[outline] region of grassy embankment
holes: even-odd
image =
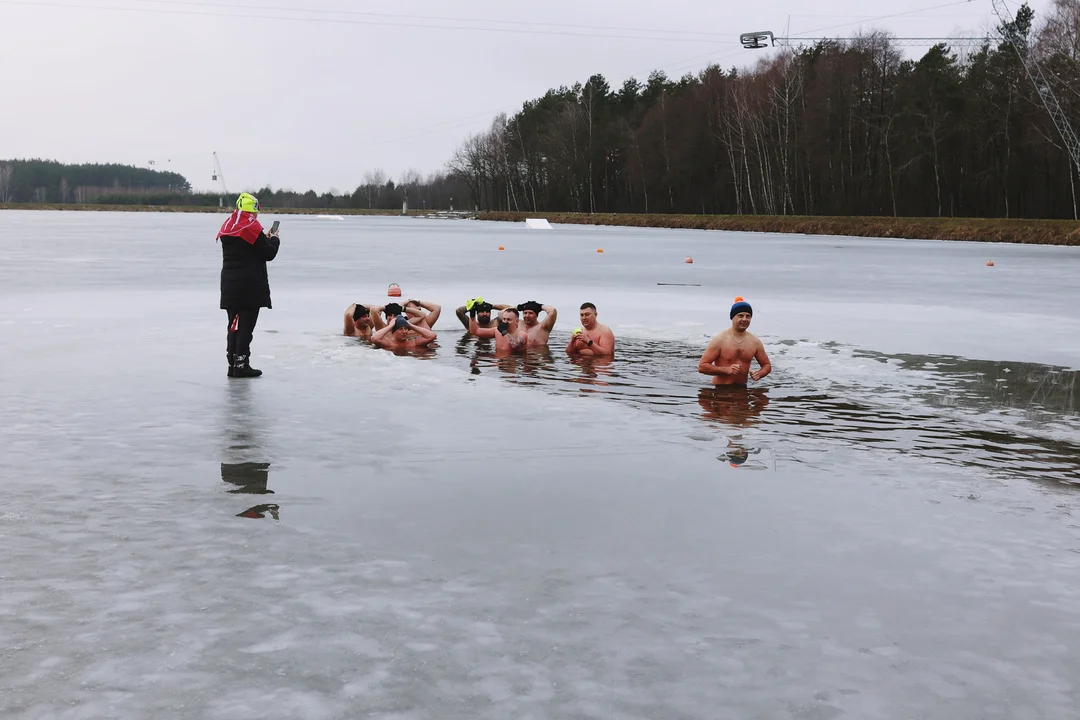
[[[0,204],[0,210],[73,211],[122,212],[166,212],[189,213],[232,213],[233,207],[162,205],[112,205],[47,203],[43,204],[19,203]],[[267,207],[262,210],[262,214],[303,215],[375,215],[379,216],[400,215],[400,210],[381,210],[334,208],[273,208]],[[419,215],[431,211],[417,210],[410,210],[408,215]]]
[[[1011,243],[1080,246],[1080,221],[1004,219],[856,217],[689,215],[490,212],[476,215],[481,220],[521,222],[528,218],[544,218],[553,223],[779,233],[963,241],[991,243]]]
[[[1080,222],[1068,220],[1041,220],[982,218],[926,218],[789,216],[574,213],[481,212],[475,216],[480,220],[522,222],[527,218],[544,218],[553,223],[777,233],[964,241],[990,243],[1011,243],[1080,246]],[[232,208],[220,208],[212,206],[165,206],[48,204],[0,203],[0,210],[38,210],[142,212],[217,213],[231,212]],[[401,215],[397,209],[378,210],[339,208],[264,208],[263,214],[300,215],[363,215],[386,216]],[[408,215],[423,215],[434,211],[413,209]]]

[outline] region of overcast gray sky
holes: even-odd
[[[230,192],[267,185],[295,189],[352,191],[368,169],[381,168],[395,178],[411,167],[425,174],[440,168],[463,138],[486,127],[498,111],[510,113],[547,90],[603,73],[613,87],[658,67],[676,77],[715,61],[726,67],[751,64],[769,50],[745,51],[737,43],[740,32],[762,30],[839,37],[878,27],[899,37],[980,34],[996,24],[990,0],[750,0],[673,0],[636,4],[623,0],[548,0],[542,4],[488,0],[370,2],[353,0],[0,0],[0,158],[40,157],[68,162],[118,162],[180,171],[199,189],[212,189],[212,153],[217,150]],[[1037,14],[1047,10],[1052,0],[1030,0]]]

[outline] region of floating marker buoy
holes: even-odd
[[[598,253],[602,253],[604,252],[603,248],[598,248],[596,252]]]
[[[988,267],[992,267],[996,265],[995,264],[993,260],[988,260],[986,264]]]
[[[684,263],[688,264],[692,264],[694,262],[692,258],[693,257],[687,257],[685,258]]]
[[[402,293],[400,288],[398,284],[393,283],[389,285],[387,296],[390,297],[400,297]]]
[[[505,250],[504,246],[499,246],[498,249],[499,251],[503,251]]]

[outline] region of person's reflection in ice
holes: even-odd
[[[265,442],[266,434],[261,423],[262,415],[254,405],[252,385],[231,383],[228,387],[221,430],[225,445],[225,456],[238,460],[245,456],[265,457]],[[253,494],[258,495],[275,494],[268,486],[271,463],[267,461],[221,461],[220,466],[221,478],[224,483],[233,487],[226,492],[232,494]],[[279,505],[258,505],[237,515],[237,517],[262,518],[268,511],[274,519],[278,519]]]
[[[760,424],[760,416],[770,402],[766,390],[762,388],[754,388],[722,386],[701,387],[698,398],[699,404],[703,410],[702,417],[707,419],[736,427],[751,427]]]
[[[494,356],[494,362],[506,378],[511,380],[516,381],[523,372],[527,362],[525,356],[517,354],[504,354],[500,356]]]
[[[732,468],[737,469],[744,467],[754,467],[754,464],[746,465],[751,455],[760,453],[760,449],[746,449],[740,442],[741,438],[728,438],[728,453],[717,457],[722,461],[726,461]]]
[[[534,380],[542,380],[547,376],[546,371],[553,370],[555,365],[555,358],[549,346],[541,346],[529,349],[523,359],[524,361],[521,370],[522,376],[530,378]],[[530,382],[527,384],[538,384],[535,382]]]
[[[480,360],[484,349],[490,349],[491,341],[486,339],[478,339],[466,332],[456,343],[456,354],[469,358],[470,373],[473,375],[481,375]]]
[[[710,421],[738,428],[748,428],[761,424],[760,416],[768,405],[769,401],[766,390],[762,388],[711,386],[700,389],[698,398],[699,404],[703,410],[702,417]],[[728,437],[728,451],[717,458],[723,462],[727,462],[734,469],[756,467],[755,463],[747,464],[751,454],[758,454],[761,449],[748,449],[741,442],[741,435]]]
[[[280,507],[276,504],[263,504],[255,506],[237,514],[236,517],[240,517],[256,519],[260,519],[265,518],[267,511],[274,520],[279,520],[279,513]]]
[[[570,378],[573,382],[604,387],[609,387],[610,383],[599,378],[603,376],[613,376],[612,368],[614,361],[612,357],[600,357],[575,355],[569,357],[570,362],[579,368],[581,375]],[[599,392],[595,389],[582,388],[581,392]]]
[[[225,482],[239,487],[227,491],[232,494],[274,494],[273,490],[268,489],[268,475],[271,464],[259,462],[225,463],[221,462],[221,478]]]

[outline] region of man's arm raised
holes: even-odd
[[[469,328],[469,319],[467,314],[467,310],[465,306],[460,306],[455,310],[455,314],[466,330],[470,329]]]
[[[392,330],[391,326],[386,326],[373,334],[371,340],[373,343],[380,344],[384,344],[386,336],[390,334]]]
[[[541,324],[544,331],[550,332],[553,328],[557,319],[557,311],[556,307],[544,305],[541,310],[546,313],[543,323]]]
[[[385,310],[385,306],[368,305],[369,313],[375,330],[381,330],[387,326],[382,316]]]
[[[344,316],[344,335],[349,336],[353,336],[355,331],[355,325],[352,316],[356,308],[356,304],[351,304],[346,310]]]
[[[432,328],[439,318],[441,314],[441,305],[432,302],[418,301],[414,301],[416,305],[418,305],[428,312],[424,320],[425,325],[430,328]]]
[[[418,324],[410,323],[410,328],[421,337],[414,341],[417,346],[425,346],[437,339],[437,334],[423,324]]]

